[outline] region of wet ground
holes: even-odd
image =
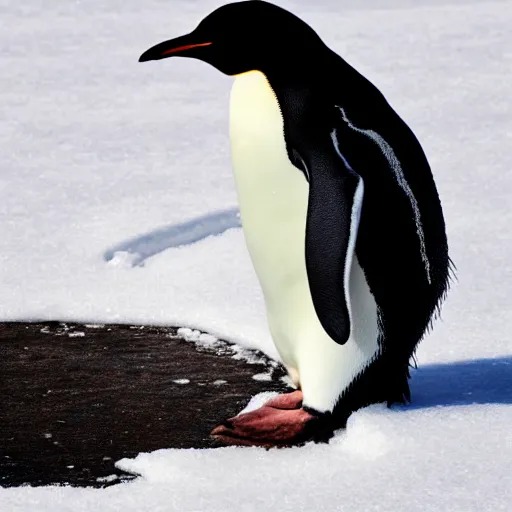
[[[207,448],[217,446],[209,437],[210,430],[225,419],[234,415],[256,394],[263,391],[284,391],[286,387],[282,380],[283,370],[257,352],[252,354],[262,362],[256,364],[233,358],[233,352],[229,345],[221,342],[205,347],[186,341],[172,328],[117,325],[89,326],[52,322],[48,323],[0,323],[0,486],[63,484],[102,487],[134,477],[114,468],[115,460],[162,448]]]

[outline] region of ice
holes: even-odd
[[[209,334],[200,332],[199,330],[181,327],[177,331],[177,335],[188,341],[194,342],[198,347],[210,350],[219,354],[231,354],[232,359],[245,361],[250,364],[259,364],[274,367],[278,364],[275,360],[271,360],[259,353],[234,343],[227,343]],[[259,377],[255,380],[262,380]],[[272,380],[266,378],[263,380]]]
[[[509,511],[512,485],[512,391],[511,376],[512,190],[512,51],[512,5],[510,1],[414,0],[324,1],[293,0],[280,2],[310,23],[333,48],[375,83],[417,134],[431,162],[445,212],[451,251],[458,274],[440,320],[418,349],[419,370],[412,373],[413,406],[388,410],[379,404],[357,412],[330,444],[267,452],[261,449],[163,450],[119,462],[119,466],[142,475],[141,479],[102,490],[51,487],[0,489],[0,510],[12,512],[151,511],[199,512],[272,510],[379,511]],[[211,0],[50,2],[5,0],[1,6],[0,50],[2,105],[0,112],[0,319],[50,319],[97,324],[112,322],[171,325],[199,332],[197,342],[213,344],[217,339],[237,343],[235,356],[250,346],[277,358],[266,324],[264,304],[240,229],[226,227],[209,237],[211,216],[236,211],[237,201],[230,167],[227,109],[231,80],[201,62],[182,59],[139,65],[138,56],[152,44],[189,31],[220,2]]]

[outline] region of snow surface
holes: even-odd
[[[445,210],[452,256],[458,267],[459,282],[453,287],[442,318],[418,352],[419,368],[412,381],[413,407],[388,410],[378,404],[355,414],[330,445],[267,452],[261,449],[165,450],[119,462],[120,467],[143,474],[141,479],[103,490],[63,488],[0,489],[1,511],[224,511],[281,510],[505,511],[512,507],[512,359],[511,326],[512,186],[512,2],[429,0],[278,1],[311,23],[331,47],[373,81],[416,132],[431,162]],[[173,228],[216,212],[226,212],[228,221],[237,204],[229,158],[227,108],[231,80],[201,62],[182,59],[140,65],[136,58],[151,45],[190,30],[220,2],[173,0],[97,0],[62,2],[3,0],[0,4],[0,52],[2,104],[0,111],[0,318],[5,319],[54,319],[91,322],[140,322],[190,327],[276,355],[266,328],[262,298],[239,229],[231,229],[188,246],[164,250],[180,232]]]

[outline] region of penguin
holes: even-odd
[[[155,45],[140,56],[140,62],[179,56],[198,59],[235,78],[230,98],[230,137],[232,162],[246,244],[264,295],[269,331],[296,390],[277,396],[256,410],[231,418],[214,429],[211,435],[222,444],[272,447],[302,444],[308,441],[327,442],[337,428],[343,428],[352,412],[374,403],[409,403],[409,368],[418,344],[430,328],[447,293],[454,268],[450,258],[442,208],[429,163],[416,136],[385,99],[381,91],[327,46],[311,27],[289,11],[265,1],[252,0],[226,4],[205,17],[191,33]]]

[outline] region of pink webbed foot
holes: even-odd
[[[297,390],[292,392],[279,395],[271,399],[264,404],[264,406],[271,407],[279,409],[298,409],[302,407],[303,394],[301,390]]]
[[[224,444],[245,446],[280,447],[301,444],[312,439],[327,441],[332,434],[332,429],[326,428],[325,415],[318,415],[313,412],[302,408],[302,391],[296,391],[291,393],[280,395],[269,401],[258,409],[229,419],[224,424],[217,427],[211,432],[211,436]]]

